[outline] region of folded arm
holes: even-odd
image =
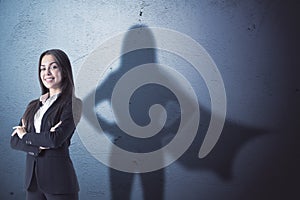
[[[30,143],[30,142],[23,140],[22,141],[23,136],[27,134],[26,132],[25,125],[23,119],[22,119],[19,125],[19,126],[12,127],[15,129],[11,135],[11,139],[10,143],[12,148],[18,150],[24,151],[30,154],[30,155],[37,156],[40,152],[40,151],[45,149],[49,149],[49,147],[39,146],[35,146]],[[56,128],[61,125],[62,122],[60,121],[59,123],[54,126],[50,129],[50,132],[55,132]],[[22,130],[23,129],[25,130]]]
[[[60,120],[62,122],[57,124],[49,130],[46,130],[42,131],[38,134],[31,132],[26,133],[22,138],[26,144],[29,144],[35,146],[42,147],[57,148],[59,147],[71,137],[75,129],[75,124],[73,119],[72,108],[72,103],[68,103],[64,108],[61,115]]]

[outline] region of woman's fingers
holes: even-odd
[[[11,136],[15,136],[13,135],[17,134],[17,129],[16,129],[12,132]]]
[[[50,148],[48,147],[40,146],[39,149],[41,150],[45,150]]]
[[[59,127],[62,123],[62,121],[59,122],[54,126],[50,129],[50,132],[54,132],[57,127]]]
[[[62,124],[62,121],[59,121],[54,127],[56,128]]]
[[[20,120],[22,121],[21,124],[22,122],[22,126],[14,126],[13,129],[15,129],[12,134],[12,136],[13,136],[19,132],[19,133],[23,133],[26,132],[25,127],[25,120],[24,119]]]
[[[15,131],[21,130],[20,131],[24,130],[25,132],[25,128],[22,126],[15,126],[12,128],[16,130]]]
[[[17,134],[20,139],[22,139],[22,138],[26,133],[26,131],[24,127],[22,126],[14,126],[13,129],[15,129],[12,134],[12,136],[16,134]]]
[[[22,127],[25,128],[25,121],[22,117],[22,121],[21,119],[22,123]]]

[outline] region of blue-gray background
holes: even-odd
[[[80,184],[80,199],[111,199],[114,194],[122,195],[131,194],[131,199],[143,199],[143,195],[150,199],[156,199],[160,195],[168,199],[298,199],[299,181],[299,133],[300,95],[298,50],[299,46],[299,14],[300,6],[298,1],[245,0],[171,1],[86,1],[82,0],[72,1],[16,1],[0,0],[0,7],[0,82],[0,153],[0,199],[24,199],[25,193],[23,186],[24,179],[25,155],[10,148],[9,143],[12,126],[17,124],[28,102],[40,95],[37,77],[37,64],[40,53],[46,49],[59,48],[67,52],[73,65],[75,77],[87,56],[102,43],[112,36],[136,26],[143,25],[151,27],[169,28],[186,34],[194,39],[206,49],[218,67],[222,75],[227,93],[228,109],[224,130],[220,139],[212,153],[202,161],[196,158],[203,136],[199,132],[207,126],[208,120],[203,120],[196,140],[188,151],[177,161],[159,172],[149,175],[148,184],[141,184],[141,176],[129,174],[118,178],[118,173],[113,171],[98,161],[89,154],[81,142],[77,133],[72,137],[71,154]],[[158,62],[171,64],[170,55],[157,52]],[[190,73],[185,73],[195,89],[202,81]],[[133,184],[129,191],[121,187],[127,180]],[[196,94],[204,97],[203,107],[207,109],[207,94]],[[116,187],[111,188],[112,177],[116,183]]]

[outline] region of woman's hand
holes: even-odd
[[[56,126],[51,127],[50,132],[55,132],[55,129],[61,125],[62,121],[61,121],[59,122],[55,125]],[[39,149],[42,150],[49,149],[49,147],[40,146]]]
[[[59,121],[55,126],[51,127],[50,132],[55,132],[56,128],[60,126],[62,123],[62,121]]]
[[[16,133],[21,140],[26,133],[27,133],[26,130],[24,119],[22,119],[22,126],[16,126],[12,128],[15,129],[12,134],[11,136],[14,136]]]

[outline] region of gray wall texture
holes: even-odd
[[[202,139],[209,122],[210,110],[209,98],[202,79],[190,70],[188,62],[160,50],[152,52],[156,56],[139,62],[133,57],[121,58],[123,62],[139,64],[148,61],[166,63],[180,72],[190,81],[199,99],[201,116],[200,124],[197,136],[190,148],[174,163],[160,170],[144,174],[135,174],[119,172],[108,167],[97,160],[88,152],[76,131],[72,140],[71,154],[80,184],[80,199],[85,200],[108,199],[155,199],[178,200],[185,199],[194,200],[203,199],[207,200],[224,199],[299,199],[300,157],[299,144],[300,89],[299,76],[299,1],[261,0],[235,0],[145,1],[118,1],[74,0],[60,1],[52,0],[42,1],[0,0],[0,117],[0,200],[25,199],[24,180],[25,154],[11,149],[9,143],[12,127],[17,124],[28,102],[40,96],[37,72],[38,57],[42,51],[52,48],[60,48],[68,54],[73,65],[75,82],[78,72],[91,52],[113,36],[132,28],[142,26],[167,28],[186,34],[204,47],[218,67],[223,78],[227,96],[227,115],[222,135],[210,155],[200,160],[197,156]],[[97,98],[106,98],[106,92],[114,81],[107,79],[99,88]],[[137,100],[149,99],[144,92],[134,95]],[[168,114],[175,116],[178,110],[170,109]],[[107,132],[117,129],[106,124]],[[126,139],[122,138],[120,144],[126,145]],[[178,128],[174,123],[171,128]],[[160,92],[161,87],[154,90]],[[171,98],[173,94],[166,94]]]

